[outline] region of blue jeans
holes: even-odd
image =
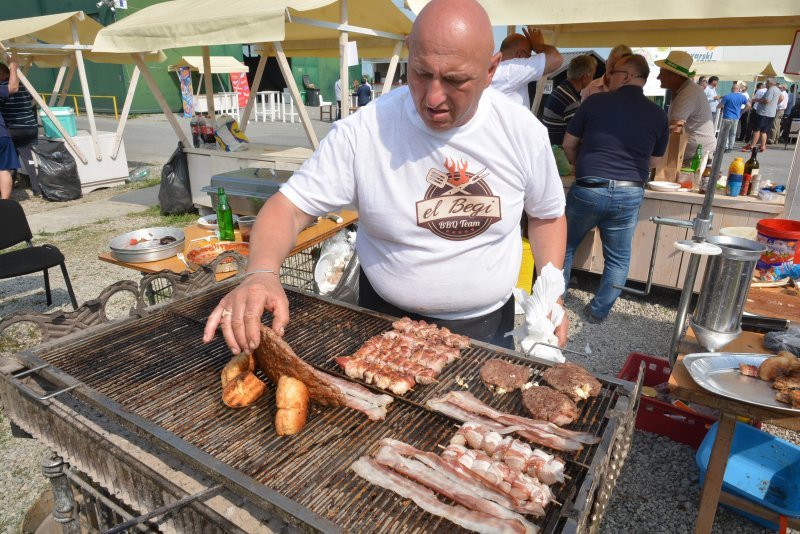
[[[564,265],[565,283],[568,288],[573,254],[583,240],[586,234],[595,227],[599,227],[603,250],[604,266],[598,291],[590,303],[590,312],[598,319],[606,318],[621,291],[613,286],[624,286],[627,279],[631,255],[632,241],[644,192],[640,187],[628,187],[589,188],[573,185],[566,198],[567,244]]]
[[[729,130],[727,139],[725,149],[733,149],[736,136],[736,132],[738,121],[738,119],[726,119],[722,118],[722,124],[729,123],[731,125]]]

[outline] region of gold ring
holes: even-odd
[[[223,309],[221,316],[224,317],[229,316],[233,315],[232,314],[231,310],[225,309]]]

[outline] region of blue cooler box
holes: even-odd
[[[50,109],[53,113],[64,129],[70,136],[76,136],[77,130],[75,116],[73,108],[69,107],[51,107]],[[48,116],[41,110],[39,112],[43,127],[45,136],[49,138],[61,138],[62,136]]]
[[[800,517],[800,447],[744,423],[737,423],[723,482],[723,491],[757,503],[765,508],[787,517]],[[696,454],[696,463],[701,473],[699,485],[703,485],[718,426],[714,424],[707,433]],[[773,530],[779,529],[777,524],[731,508],[751,520]]]

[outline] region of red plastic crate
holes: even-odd
[[[636,422],[636,428],[668,437],[675,441],[689,445],[695,450],[699,447],[709,428],[715,423],[716,419],[695,413],[686,411],[670,404],[654,398],[641,396]],[[636,352],[632,352],[628,357],[617,377],[629,381],[636,381],[641,361],[646,363],[643,385],[652,387],[667,381],[670,375],[669,360]]]

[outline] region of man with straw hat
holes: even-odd
[[[691,69],[693,58],[687,53],[683,51],[671,51],[666,59],[656,61],[655,64],[660,67],[659,79],[662,88],[670,90],[672,95],[668,114],[672,131],[679,132],[683,129],[688,135],[687,145],[684,154],[684,162],[689,162],[696,151],[698,144],[702,144],[705,152],[712,153],[716,147],[715,131],[708,101],[703,89],[691,80],[695,73]]]

